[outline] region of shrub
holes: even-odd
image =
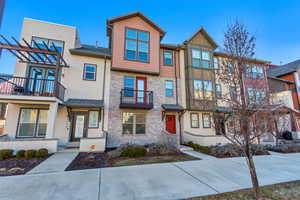
[[[150,144],[146,146],[148,154],[153,155],[160,155],[175,154],[179,152],[177,148],[171,145],[167,144],[168,143],[162,144],[153,143],[151,144]]]
[[[25,154],[25,158],[34,158],[36,155],[36,150],[26,150],[24,156]]]
[[[18,158],[22,158],[25,157],[25,150],[18,150],[16,154],[17,159]]]
[[[36,157],[40,158],[44,158],[48,156],[48,150],[44,148],[37,150],[36,153]]]
[[[2,160],[10,158],[13,156],[13,150],[9,149],[4,149],[0,150],[0,160]]]
[[[196,144],[191,141],[190,140],[187,144],[187,146],[191,147],[195,150],[202,152],[206,154],[210,154],[213,148],[213,147],[208,146],[204,146],[197,144]]]
[[[237,157],[242,155],[242,153],[240,149],[235,145],[231,144],[227,144],[225,145],[217,146],[212,149],[212,154],[218,157]]]
[[[143,156],[145,155],[147,151],[145,147],[141,146],[131,146],[133,147],[128,147],[123,150],[121,154],[122,157],[136,157]]]

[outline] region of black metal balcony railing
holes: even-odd
[[[56,80],[45,79],[41,79],[22,77],[10,76],[0,75],[0,94],[11,95],[37,96],[56,97],[61,100],[64,100],[65,88],[61,83],[54,81]]]
[[[125,108],[148,109],[152,109],[153,107],[153,91],[137,90],[127,89],[123,89],[121,90],[120,101],[120,108]]]

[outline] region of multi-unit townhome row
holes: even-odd
[[[8,104],[4,132],[7,138],[1,141],[2,147],[19,148],[47,148],[51,151],[57,151],[58,147],[80,147],[80,151],[97,150],[102,151],[106,148],[112,148],[127,143],[134,143],[143,145],[152,143],[171,142],[181,144],[190,141],[204,145],[212,145],[229,142],[214,128],[212,117],[214,112],[228,112],[224,103],[219,100],[221,96],[232,89],[218,82],[216,75],[221,60],[226,59],[227,55],[216,50],[218,46],[204,28],[200,28],[197,32],[180,44],[164,44],[160,42],[167,33],[151,20],[138,11],[129,14],[108,19],[106,28],[109,44],[108,48],[84,44],[81,43],[77,28],[70,26],[62,25],[25,18],[20,39],[15,45],[21,48],[27,46],[27,59],[22,58],[22,51],[12,51],[17,58],[14,76],[1,75],[0,90],[0,101]],[[244,80],[248,92],[254,86],[260,85],[262,93],[268,92],[269,83],[273,84],[275,88],[280,88],[279,94],[287,99],[287,105],[292,107],[290,86],[292,82],[273,76],[268,77],[266,71],[270,63],[266,61],[253,59],[249,67],[250,73]],[[223,132],[230,132],[231,122],[226,122],[220,127]],[[58,55],[51,54],[58,51]]]

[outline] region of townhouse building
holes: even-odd
[[[21,40],[14,45],[5,41],[9,49],[15,48],[13,53],[17,58],[14,75],[10,76],[0,75],[0,102],[8,104],[4,133],[8,135],[0,140],[1,147],[16,149],[23,149],[45,147],[52,151],[57,151],[57,147],[79,147],[80,151],[100,151],[127,143],[133,143],[143,145],[154,143],[171,143],[177,145],[190,141],[203,145],[213,145],[229,142],[213,127],[213,113],[229,113],[226,103],[222,102],[220,97],[226,93],[232,92],[232,88],[221,83],[218,79],[216,72],[224,59],[228,59],[228,55],[217,51],[218,46],[204,28],[200,28],[196,33],[182,43],[176,44],[165,44],[161,42],[166,32],[146,16],[139,12],[136,12],[108,19],[106,28],[109,44],[107,48],[90,45],[81,44],[78,32],[75,27],[61,25],[24,18]],[[266,73],[267,61],[253,59],[249,59],[249,72],[244,75],[244,85],[249,95],[253,95],[253,88],[259,86],[260,96],[268,92],[268,81]],[[221,128],[223,132],[230,133],[230,122],[224,122]],[[23,58],[26,52],[27,58]]]

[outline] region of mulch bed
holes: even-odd
[[[19,175],[27,173],[29,171],[51,156],[50,154],[48,157],[44,158],[14,158],[16,157],[12,158],[3,160],[0,160],[0,176],[4,176]],[[5,171],[4,169],[5,167]]]
[[[239,157],[243,157],[242,155],[238,156],[234,156],[229,154],[218,155],[218,156],[210,152],[198,150],[194,150],[199,152],[205,154],[218,158],[230,158]],[[258,152],[257,152],[253,155],[257,156],[264,155],[270,155],[270,153]]]
[[[88,153],[79,153],[75,158],[65,170],[66,171],[79,170],[88,169],[101,168],[119,166],[124,166],[137,165],[155,163],[177,162],[180,161],[199,160],[198,158],[194,158],[194,157],[183,154],[158,155],[148,155],[140,157],[120,157],[112,158],[107,155],[107,153],[94,153],[90,152]]]
[[[106,153],[94,153],[90,152],[88,153],[79,153],[76,157],[65,170],[65,171],[78,170],[87,169],[100,168],[112,166],[111,165],[107,156]]]

